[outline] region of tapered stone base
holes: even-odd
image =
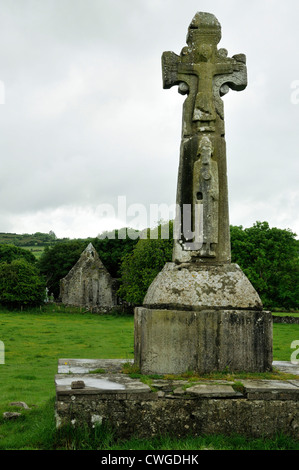
[[[270,312],[250,310],[203,310],[199,311],[187,310],[173,310],[138,307],[135,311],[135,356],[134,361],[143,374],[180,374],[190,370],[201,374],[213,371],[221,371],[228,370],[232,371],[261,372],[272,370],[272,316]]]
[[[263,310],[261,299],[246,276],[237,264],[202,265],[194,263],[185,263],[181,264],[171,263],[166,263],[163,269],[156,277],[150,286],[144,299],[143,307],[179,310],[199,310],[218,309],[227,310],[232,309],[241,310]]]

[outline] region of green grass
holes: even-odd
[[[32,245],[34,246],[22,246],[19,248],[26,249],[32,253],[36,258],[38,260],[39,260],[44,251],[45,247],[43,246],[36,246]]]
[[[218,436],[204,436],[197,438],[192,437],[182,440],[170,438],[147,440],[133,440],[115,444],[110,433],[96,428],[92,431],[82,430],[76,433],[72,429],[56,431],[54,415],[55,392],[54,377],[57,372],[58,358],[120,358],[129,359],[133,358],[134,321],[132,316],[98,315],[81,312],[77,309],[64,308],[54,305],[48,305],[42,309],[14,312],[1,309],[0,314],[0,339],[5,345],[5,364],[0,364],[0,449],[108,449],[170,449],[177,450],[209,448],[218,449],[279,449],[298,448],[298,443],[281,436],[271,440],[249,440],[239,436],[232,437]],[[294,340],[299,340],[299,325],[291,325],[273,324],[274,340],[274,360],[289,360],[293,350],[289,347]],[[2,414],[6,411],[18,411],[23,414],[18,420],[9,422],[4,421]],[[31,409],[27,410],[9,406],[12,401],[25,401]]]
[[[297,311],[287,311],[281,312],[277,311],[273,311],[272,314],[272,315],[277,316],[288,316],[292,317],[299,318],[299,312]]]
[[[53,442],[59,449],[63,446],[63,449],[74,450],[101,450],[128,451],[132,450],[141,451],[164,450],[183,451],[208,450],[299,450],[299,442],[280,434],[271,439],[257,438],[252,439],[236,434],[230,436],[220,435],[204,435],[196,437],[191,436],[181,439],[170,436],[156,437],[149,439],[144,439],[132,438],[126,441],[122,441],[114,442],[113,435],[109,430],[104,430],[99,427],[91,432],[87,429],[83,429],[79,432],[75,432],[72,428],[67,428],[61,431]]]
[[[129,316],[120,316],[116,318],[112,315],[96,315],[88,313],[80,313],[79,310],[61,308],[54,306],[41,311],[21,312],[0,312],[0,338],[5,344],[5,364],[0,366],[1,389],[0,404],[0,414],[7,409],[7,405],[12,401],[25,401],[29,406],[33,404],[40,405],[44,403],[55,394],[54,377],[57,372],[58,358],[112,358],[121,358],[128,359],[133,357],[133,318]]]
[[[299,339],[299,324],[281,324],[273,323],[273,359],[277,361],[290,361],[291,354],[295,351],[291,347],[292,342]],[[298,360],[299,359],[299,355],[297,355]]]

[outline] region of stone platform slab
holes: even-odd
[[[86,424],[93,426],[97,423],[112,426],[116,438],[128,438],[134,436],[147,438],[165,433],[177,436],[208,434],[225,434],[236,433],[253,437],[271,437],[279,431],[294,438],[299,438],[299,364],[273,362],[274,367],[293,374],[294,378],[286,380],[255,380],[251,379],[221,380],[205,380],[200,378],[195,382],[166,378],[152,378],[150,384],[146,384],[137,378],[131,378],[122,372],[123,364],[132,361],[124,360],[96,360],[60,359],[58,367],[58,373],[55,377],[56,389],[56,419],[57,427],[71,423],[75,426]],[[104,372],[94,374],[98,369]],[[82,388],[77,388],[78,382]]]
[[[143,383],[139,380],[135,380],[123,374],[92,374],[90,375],[80,374],[80,382],[83,384],[77,388],[78,378],[75,374],[60,374],[55,377],[56,392],[61,396],[64,395],[70,395],[78,394],[76,395],[95,394],[125,394],[127,395],[131,393],[147,393],[151,391],[149,386]]]

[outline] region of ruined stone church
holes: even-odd
[[[92,243],[90,243],[82,253],[78,261],[64,278],[60,280],[60,299],[63,304],[71,306],[83,307],[91,310],[95,312],[103,312],[111,310],[117,305],[116,286],[116,282],[111,276],[103,264],[99,256]]]

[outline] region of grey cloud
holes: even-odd
[[[53,211],[60,207],[92,206],[116,201],[118,195],[126,195],[129,203],[173,203],[175,199],[183,98],[174,90],[162,90],[160,56],[165,49],[179,53],[184,44],[188,25],[198,9],[213,12],[222,24],[222,46],[228,49],[229,55],[241,52],[247,54],[249,85],[243,93],[230,92],[225,98],[229,190],[232,224],[251,224],[255,214],[266,221],[270,213],[274,224],[282,223],[299,232],[299,220],[294,207],[298,192],[298,134],[299,106],[291,103],[291,83],[299,79],[297,43],[299,39],[297,24],[299,4],[272,0],[254,0],[250,2],[212,0],[208,1],[148,0],[25,0],[2,0],[0,8],[0,79],[5,83],[6,103],[0,106],[0,202],[3,213],[0,223],[0,231],[9,231],[9,215],[14,216],[16,223],[28,214]],[[40,229],[32,226],[32,232]]]

